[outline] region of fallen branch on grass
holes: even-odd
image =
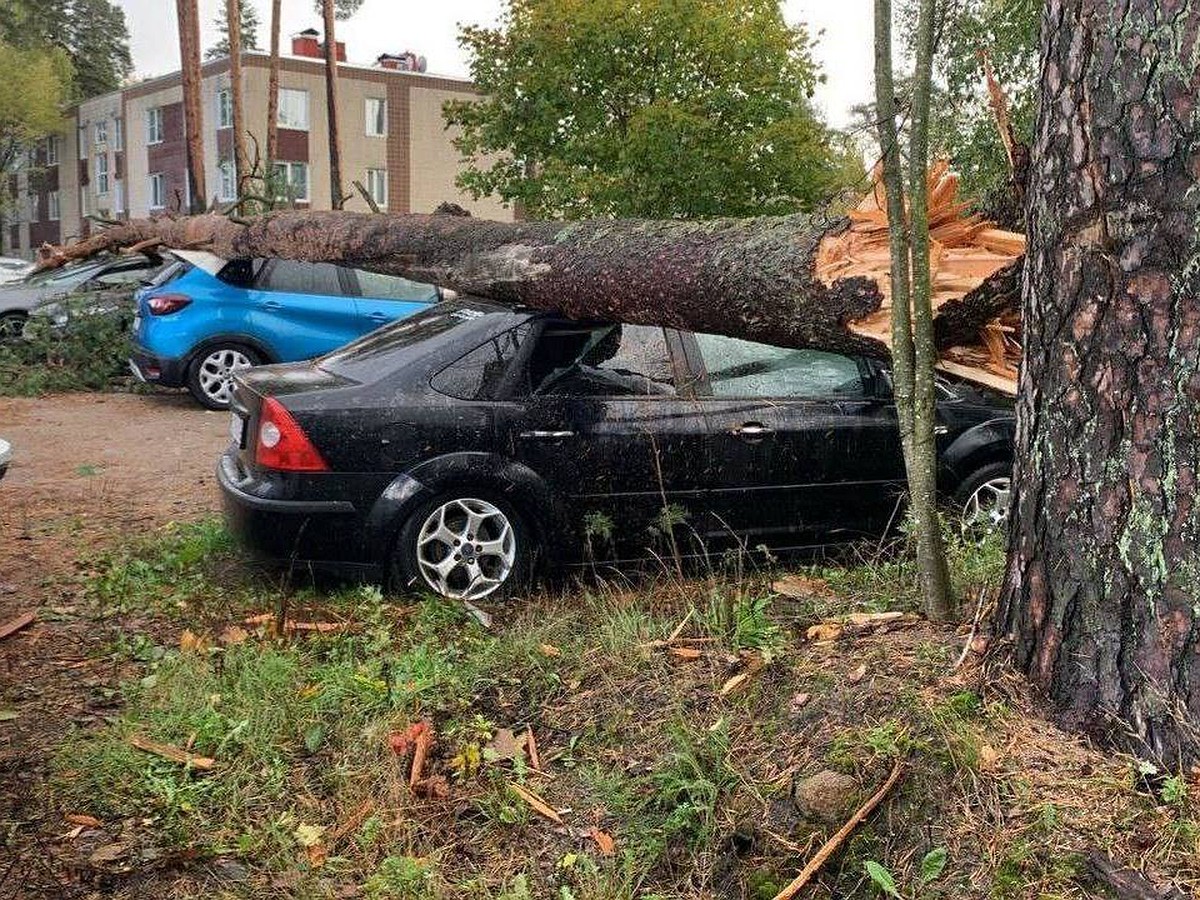
[[[507,787],[536,812],[546,818],[560,825],[565,824],[558,812],[547,804],[545,800],[533,792],[520,785],[510,782]]]
[[[880,789],[865,802],[851,817],[818,851],[795,879],[775,896],[773,900],[790,900],[803,888],[853,831],[884,799],[899,779],[903,770],[903,760],[898,758],[889,776]]]
[[[1187,895],[1176,887],[1156,885],[1137,870],[1119,865],[1107,853],[1094,849],[1087,853],[1086,858],[1088,869],[1094,878],[1111,889],[1119,900],[1186,900]]]
[[[32,611],[28,611],[19,615],[0,626],[0,640],[6,638],[27,627],[36,620],[36,612]]]
[[[216,765],[216,761],[211,758],[196,755],[176,746],[157,742],[138,734],[133,734],[128,739],[128,743],[133,747],[177,763],[189,766],[196,769],[207,771],[213,769]]]

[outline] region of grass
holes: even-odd
[[[249,611],[270,608],[280,589],[242,570],[225,532],[212,521],[169,528],[147,542],[95,561],[90,593],[103,609],[158,608],[175,636],[186,626],[191,638],[128,634],[116,650],[134,671],[121,687],[121,711],[103,726],[71,732],[54,761],[54,797],[64,811],[94,814],[132,840],[200,860],[233,857],[249,868],[251,880],[229,896],[464,898],[614,900],[705,896],[771,898],[836,826],[802,819],[789,798],[795,781],[829,767],[849,774],[869,790],[899,757],[908,772],[887,803],[827,866],[819,880],[830,897],[878,897],[878,866],[906,897],[1094,897],[1077,864],[1081,851],[1097,845],[1126,860],[1146,860],[1200,886],[1198,807],[1182,779],[1151,795],[1138,791],[1131,761],[1097,753],[1030,715],[1027,697],[1010,684],[983,683],[976,670],[950,673],[964,637],[925,624],[815,645],[803,637],[815,619],[859,609],[912,608],[911,567],[900,555],[879,556],[867,567],[809,569],[834,587],[808,600],[775,596],[768,577],[665,579],[624,591],[595,586],[489,606],[496,624],[486,630],[454,603],[389,597],[372,588],[296,592],[294,608],[310,617],[347,623],[346,631],[280,639],[264,627],[228,632]],[[407,761],[391,752],[389,735],[423,720],[437,733],[427,771],[446,778],[449,798],[418,795],[408,788]],[[956,581],[964,601],[999,573],[995,549],[986,544],[954,546]],[[218,767],[207,773],[151,756],[129,745],[133,733],[213,757]],[[492,747],[502,729],[535,734],[541,760],[500,758]],[[744,690],[722,697],[720,688],[753,657],[765,662]],[[563,826],[546,820],[512,789],[516,783],[562,812]],[[678,629],[697,659],[675,656],[658,644]],[[180,896],[212,896],[212,886],[199,880]],[[597,832],[616,842],[606,856]],[[928,857],[945,863],[931,878]]]

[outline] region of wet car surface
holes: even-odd
[[[470,599],[517,588],[542,568],[594,561],[619,563],[668,553],[707,554],[737,547],[789,549],[879,534],[897,520],[904,483],[902,452],[887,371],[878,361],[645,326],[576,321],[467,298],[444,303],[310,363],[264,367],[238,374],[233,393],[230,446],[217,469],[230,523],[252,549],[267,558],[395,578],[402,585]],[[1008,478],[1014,428],[1010,403],[943,383],[937,417],[941,489],[960,505],[988,506],[982,487]]]

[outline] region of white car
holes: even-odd
[[[10,257],[0,257],[0,284],[7,284],[19,281],[32,271],[34,264],[26,260]]]
[[[0,480],[4,477],[11,459],[12,455],[11,445],[3,439],[0,439]]]

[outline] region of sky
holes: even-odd
[[[457,44],[458,23],[494,25],[502,6],[501,0],[437,0],[431,3],[412,0],[366,0],[352,19],[338,24],[338,38],[347,44],[348,63],[371,64],[380,53],[412,50],[427,57],[430,73],[468,76],[468,60]],[[814,34],[822,31],[816,52],[828,81],[817,90],[816,101],[832,126],[846,125],[849,108],[868,99],[872,91],[872,0],[784,0],[784,15],[790,23],[804,22]],[[116,0],[126,13],[136,77],[161,75],[179,68],[178,38],[175,23],[175,4],[169,0]],[[314,13],[313,0],[282,0],[282,28],[284,53],[290,49],[289,35],[308,27],[320,27],[320,17]],[[224,0],[199,0],[203,48],[213,44],[218,36],[213,20],[224,11]],[[256,5],[263,26],[259,36],[260,47],[267,48],[271,0],[242,0]]]

